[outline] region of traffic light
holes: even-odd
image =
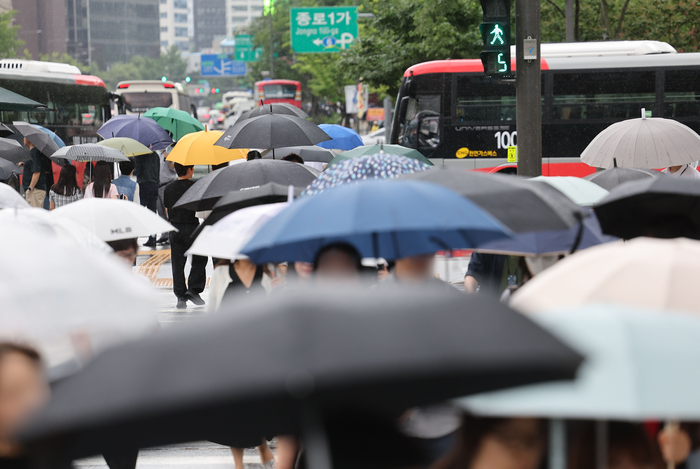
[[[220,92],[219,88],[211,88],[211,92],[212,94],[216,94]]]
[[[191,79],[188,75],[185,79],[186,82],[189,83],[191,82]]]
[[[483,50],[480,54],[486,76],[507,78],[514,76],[511,69],[510,38],[510,0],[480,0],[483,12],[483,22],[479,26],[483,41]]]
[[[167,77],[166,76],[162,76],[161,79],[162,82],[166,82],[167,81]]]

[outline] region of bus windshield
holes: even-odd
[[[264,94],[266,99],[295,99],[296,93],[296,85],[286,84],[268,84],[264,86]]]
[[[142,92],[138,93],[122,93],[122,97],[126,109],[131,112],[145,112],[154,107],[170,107],[173,103],[173,98],[172,93],[166,92]]]

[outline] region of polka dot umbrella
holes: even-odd
[[[301,195],[311,195],[323,192],[331,188],[359,182],[365,180],[395,178],[402,175],[411,174],[429,169],[432,167],[420,161],[403,156],[384,154],[373,154],[359,157],[343,161],[332,166],[315,179]]]

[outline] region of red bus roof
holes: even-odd
[[[298,85],[302,84],[298,81],[289,80],[283,79],[273,79],[271,80],[266,80],[260,81],[255,83],[255,86],[261,85],[263,86],[269,84],[283,84],[294,85]]]
[[[95,86],[100,86],[106,88],[104,81],[100,78],[95,76],[83,75],[74,75],[75,80],[76,84],[80,85]]]
[[[456,60],[443,60],[426,62],[414,65],[406,70],[404,77],[415,75],[419,75],[437,73],[455,73],[484,72],[483,65],[480,59],[458,59]],[[548,70],[549,68],[546,59],[541,59],[541,70]],[[515,62],[515,58],[511,58],[512,70],[516,70]]]

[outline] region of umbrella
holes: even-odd
[[[274,154],[274,159],[281,159],[286,156],[293,153],[298,155],[303,159],[305,163],[311,162],[328,163],[335,157],[335,153],[330,150],[322,148],[316,145],[312,145],[310,146],[306,146],[286,147],[275,149]],[[264,159],[273,159],[272,151],[268,151],[262,155]]]
[[[111,162],[130,161],[127,157],[118,150],[102,145],[89,143],[77,145],[66,146],[56,151],[51,157],[52,159],[63,158],[70,160],[82,162],[102,161]]]
[[[18,94],[4,88],[0,88],[0,111],[45,111],[49,110],[47,106]]]
[[[191,133],[205,130],[205,127],[200,122],[187,112],[173,108],[155,107],[148,110],[143,116],[155,120],[162,128],[170,133],[174,140],[178,141],[186,135]]]
[[[118,150],[124,155],[128,157],[147,155],[153,152],[152,150],[136,140],[126,137],[115,137],[106,139],[97,143],[97,145],[100,145]]]
[[[43,154],[48,157],[52,156],[59,148],[57,144],[53,140],[50,135],[45,132],[38,127],[26,122],[13,122],[13,126]]]
[[[696,286],[700,281],[700,242],[685,239],[665,240],[641,238],[623,243],[611,243],[591,248],[577,253],[560,261],[535,277],[516,292],[511,299],[511,305],[525,312],[532,312],[568,308],[597,303],[613,303],[629,307],[684,311],[700,313],[700,305],[697,300]]]
[[[0,183],[0,210],[5,209],[15,209],[30,208],[29,204],[25,200],[17,191],[10,186],[4,183]]]
[[[16,140],[7,138],[0,138],[0,156],[5,159],[15,164],[22,162],[29,159],[29,150]]]
[[[546,183],[521,179],[514,176],[436,169],[433,169],[404,177],[408,179],[422,180],[442,185],[456,191],[468,198],[487,211],[516,233],[523,233],[539,231],[556,231],[569,229],[580,224],[581,220],[589,214],[585,208],[578,206],[560,192]]]
[[[360,156],[385,153],[392,155],[398,155],[403,156],[417,160],[429,165],[433,166],[432,162],[418,151],[412,148],[404,147],[400,145],[368,145],[355,148],[351,150],[340,153],[330,162],[328,166],[332,166],[332,165],[342,161]]]
[[[296,116],[294,117],[305,118],[309,115],[295,106],[285,103],[274,103],[271,104],[260,106],[245,112],[240,116],[239,121],[270,114],[285,115]]]
[[[305,187],[313,181],[319,173],[303,165],[285,161],[259,160],[253,160],[214,171],[195,182],[193,186],[185,192],[173,208],[184,208],[190,210],[211,210],[220,198],[232,191],[245,191],[258,188],[268,183],[275,183],[285,186]]]
[[[602,168],[622,167],[656,169],[671,166],[692,163],[700,160],[700,136],[689,127],[677,121],[670,119],[641,117],[637,119],[631,119],[613,124],[597,135],[586,148],[581,155],[581,160],[591,166]]]
[[[373,179],[386,179],[395,178],[402,175],[425,171],[429,166],[416,160],[401,156],[382,154],[376,154],[354,158],[337,164],[325,171],[306,188],[302,195],[311,195],[323,192],[332,188]]]
[[[68,234],[68,224],[42,223],[47,214],[38,214],[43,209],[27,209],[18,212],[13,220],[12,211],[1,221],[0,240],[0,293],[2,300],[0,311],[0,335],[4,340],[26,341],[38,348],[49,366],[49,378],[58,378],[74,371],[93,354],[98,354],[109,347],[156,330],[158,326],[156,315],[157,299],[149,286],[137,278],[110,254],[79,246]],[[20,212],[31,211],[25,216]]]
[[[664,313],[630,309],[609,305],[592,305],[580,309],[535,314],[530,317],[584,355],[586,359],[580,368],[576,381],[534,385],[474,396],[458,401],[472,412],[489,415],[564,418],[629,420],[639,421],[663,419],[695,421],[700,417],[700,403],[695,392],[700,384],[700,374],[696,365],[700,357],[700,318],[680,313]]]
[[[320,248],[334,242],[346,242],[354,246],[363,258],[382,258],[392,260],[445,250],[474,248],[493,240],[509,237],[510,231],[473,203],[454,192],[434,184],[415,181],[367,181],[350,185],[298,200],[263,227],[242,251],[256,263],[294,261],[313,262]]]
[[[301,432],[304,419],[341,409],[391,414],[407,408],[476,392],[534,382],[572,378],[582,358],[524,316],[488,298],[456,294],[446,295],[443,289],[358,289],[347,286],[287,292],[271,298],[249,298],[223,305],[223,313],[190,324],[185,330],[170,329],[157,336],[106,351],[75,376],[57,384],[47,407],[39,412],[19,436],[25,441],[38,443],[57,460],[68,460],[115,449],[144,447],[209,438],[214,434],[247,437]],[[304,440],[311,457],[315,441]]]
[[[239,257],[241,249],[258,231],[260,227],[276,215],[288,205],[287,203],[270,204],[253,206],[241,209],[226,216],[211,226],[205,227],[197,237],[189,250],[187,255],[197,255],[232,260]]]
[[[363,141],[359,135],[355,130],[335,124],[322,124],[318,126],[327,134],[331,137],[331,140],[319,143],[318,145],[324,148],[331,149],[335,149],[347,151],[363,145]]]
[[[201,132],[191,133],[182,138],[168,155],[167,160],[175,162],[186,166],[193,165],[217,165],[237,159],[245,159],[249,149],[227,149],[213,144],[223,135],[223,132],[202,130]]]
[[[533,181],[541,181],[550,185],[561,192],[578,205],[585,206],[593,206],[610,193],[598,185],[583,179],[576,177],[552,177],[540,176],[530,179]]]
[[[595,206],[595,211],[601,224],[604,233],[628,239],[640,236],[652,236],[664,238],[681,237],[700,239],[700,182],[696,180],[675,178],[667,176],[628,182],[613,189],[609,195]]]
[[[54,142],[58,147],[59,148],[65,147],[66,145],[65,143],[57,134],[50,130],[42,126],[35,124],[31,124],[33,125],[49,135]]]
[[[273,149],[291,146],[302,146],[313,145],[331,138],[316,125],[302,118],[287,115],[267,114],[262,116],[244,120],[240,120],[226,131],[215,144],[227,148],[258,148]]]
[[[87,198],[58,208],[52,212],[53,216],[71,219],[85,227],[105,241],[111,241],[148,236],[158,233],[173,231],[176,229],[162,218],[146,208],[132,202],[117,199]]]
[[[21,173],[21,169],[15,164],[5,159],[0,157],[0,181],[6,180],[16,173]]]
[[[615,187],[625,182],[652,178],[658,176],[660,173],[656,171],[637,168],[621,168],[616,167],[596,172],[583,178],[596,184],[609,191]]]
[[[162,150],[172,143],[172,139],[168,133],[152,119],[138,115],[117,115],[108,120],[97,132],[101,136],[106,139],[113,137],[127,137],[136,140],[152,150]]]

